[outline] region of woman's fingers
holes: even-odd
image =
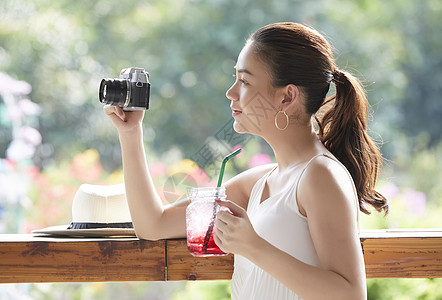
[[[240,217],[236,216],[235,216],[231,213],[227,211],[219,211],[216,216],[216,225],[219,226],[220,229],[224,229],[228,226],[226,225],[229,224],[233,226],[237,225],[238,222]]]
[[[112,118],[113,116],[117,116],[121,121],[125,122],[127,119],[126,115],[122,108],[118,106],[114,106],[107,104],[103,107],[105,114]]]
[[[213,236],[213,240],[214,239],[216,245],[224,252],[228,253],[229,252],[225,250],[223,246],[222,232],[221,232],[218,228]]]
[[[117,106],[115,106],[115,113],[121,120],[125,122],[127,121],[127,117],[126,114],[121,107]]]
[[[221,200],[216,200],[217,204],[221,206],[221,210],[217,214],[216,221],[216,225],[221,231],[226,232],[231,228],[235,228],[239,226],[241,222],[244,218],[248,219],[246,211],[241,207],[231,201]]]
[[[246,211],[235,203],[231,201],[227,200],[216,200],[216,203],[222,207],[226,207],[227,208],[231,211],[234,216],[242,217],[246,215]]]
[[[108,104],[107,104],[105,105],[104,105],[103,109],[106,114],[107,115],[112,114],[114,109],[112,108],[114,107]]]
[[[225,252],[234,253],[242,255],[248,251],[256,241],[258,236],[255,231],[249,219],[246,211],[241,207],[231,201],[220,200],[216,200],[217,204],[221,206],[222,209],[218,212],[215,222],[215,235],[214,235],[216,244]]]

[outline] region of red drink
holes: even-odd
[[[187,243],[187,247],[193,256],[204,257],[211,256],[215,256],[226,255],[216,244],[213,238],[214,233],[213,230],[209,240],[207,244],[207,247],[205,253],[203,253],[205,237],[205,233],[203,235],[195,236],[197,235],[193,236],[190,233],[190,239],[188,236]]]
[[[191,202],[188,206],[186,212],[187,240],[187,245],[188,249],[193,256],[201,257],[214,256],[222,256],[227,254],[220,250],[213,238],[215,228],[214,224],[216,213],[219,211],[220,207],[216,204],[215,199],[225,199],[225,188],[193,188],[190,197]]]

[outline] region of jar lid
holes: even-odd
[[[208,187],[192,188],[190,191],[190,197],[196,197],[200,198],[207,197],[213,197],[217,196],[221,197],[225,197],[225,187],[221,186],[223,187]]]

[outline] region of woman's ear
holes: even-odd
[[[281,109],[284,110],[288,109],[290,107],[297,102],[298,102],[300,93],[299,89],[296,85],[292,84],[290,84],[284,87],[284,93],[283,98],[281,102]]]

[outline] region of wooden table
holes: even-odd
[[[187,251],[185,239],[149,241],[132,238],[106,239],[60,238],[14,234],[2,234],[0,238],[0,283],[47,282],[90,282],[113,281],[167,281],[190,280],[213,280],[230,279],[233,271],[233,256],[206,258],[194,258]],[[365,259],[367,278],[429,278],[442,277],[442,228],[432,230],[403,230],[391,231],[385,230],[365,231],[361,232],[361,243]]]

